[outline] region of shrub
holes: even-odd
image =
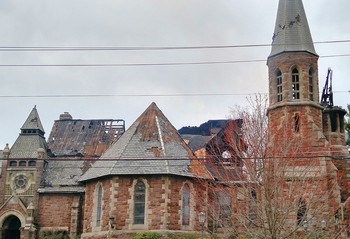
[[[40,233],[39,239],[80,239],[80,236],[69,237],[68,232],[66,231],[60,230],[56,231],[52,230],[54,231],[44,231]]]
[[[154,232],[146,232],[142,233],[139,233],[132,237],[132,239],[158,239],[162,236],[158,233]]]

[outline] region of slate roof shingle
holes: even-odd
[[[191,162],[195,157],[192,151],[184,141],[173,126],[160,110],[155,103],[152,103],[117,141],[103,154],[99,160],[95,162],[87,172],[81,177],[80,181],[85,181],[108,175],[133,175],[156,174],[166,174],[187,176],[191,177],[195,175],[192,172],[192,166]]]
[[[279,3],[275,27],[272,45],[272,49],[269,57],[276,55],[283,52],[287,52],[304,51],[317,55],[316,51],[315,51],[312,38],[307,19],[304,9],[303,4],[301,0],[280,0]]]

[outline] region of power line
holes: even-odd
[[[195,46],[157,46],[151,47],[153,46],[137,47],[127,47],[105,46],[0,46],[0,51],[149,51],[156,50],[154,51],[163,50],[190,50],[213,49],[241,48],[269,47],[273,44],[240,44],[236,45],[217,45]],[[317,41],[313,44],[331,44],[346,43],[350,43],[350,40],[334,40],[330,41]],[[277,45],[286,45],[284,44],[274,44]],[[299,45],[297,44],[287,44],[290,45]]]
[[[0,64],[0,67],[131,67],[154,66],[171,66],[194,65],[202,65],[225,64],[249,63],[266,62],[266,59],[257,59],[253,60],[244,60],[222,61],[214,61],[192,62],[179,62],[157,63],[106,63],[84,64]],[[350,54],[342,54],[338,55],[330,55],[320,56],[320,58],[324,58],[345,57],[349,57]]]
[[[267,95],[269,93],[262,93],[258,92],[260,93],[189,93],[167,94],[69,94],[65,95],[65,94],[42,95],[0,95],[0,98],[92,98],[113,97],[195,97],[218,96],[248,96],[258,94],[263,94]],[[350,89],[349,91],[344,90],[346,91],[335,91],[332,93],[350,93]]]

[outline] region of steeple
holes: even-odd
[[[312,54],[317,55],[316,51],[315,51],[312,38],[303,5],[302,0],[280,0],[279,3],[275,28],[272,39],[272,49],[269,58],[284,52],[308,52]]]
[[[26,134],[30,133],[31,134],[35,133],[39,134],[43,136],[45,133],[37,111],[36,106],[34,106],[27,119],[21,128],[21,134]]]
[[[42,125],[35,105],[27,118],[25,122],[21,128],[21,132],[17,139],[11,148],[10,158],[22,159],[29,158],[38,158],[38,149],[42,149],[47,150],[47,145],[44,136],[45,133]]]

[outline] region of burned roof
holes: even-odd
[[[186,141],[188,141],[188,144],[191,149],[195,152],[200,149],[201,149],[205,148],[208,142],[212,137],[212,136],[195,135],[189,134],[182,134],[181,137]]]
[[[118,119],[93,119],[89,120],[73,119],[69,113],[66,112],[60,115],[60,119],[55,121],[48,139],[48,145],[54,155],[58,157],[76,156],[87,157],[98,157],[116,140],[125,132],[125,124],[124,120]]]
[[[220,119],[222,120],[209,120],[199,126],[187,126],[183,127],[177,131],[182,135],[195,135],[210,136],[214,135],[220,131],[226,124],[228,120]]]
[[[134,175],[157,174],[167,174],[187,176],[193,176],[191,169],[191,160],[195,158],[194,154],[178,133],[174,127],[164,115],[154,102],[140,116],[121,137],[121,138],[117,141],[103,154],[99,160],[95,162],[89,170],[82,176],[81,181],[91,180],[92,179],[109,175]]]

